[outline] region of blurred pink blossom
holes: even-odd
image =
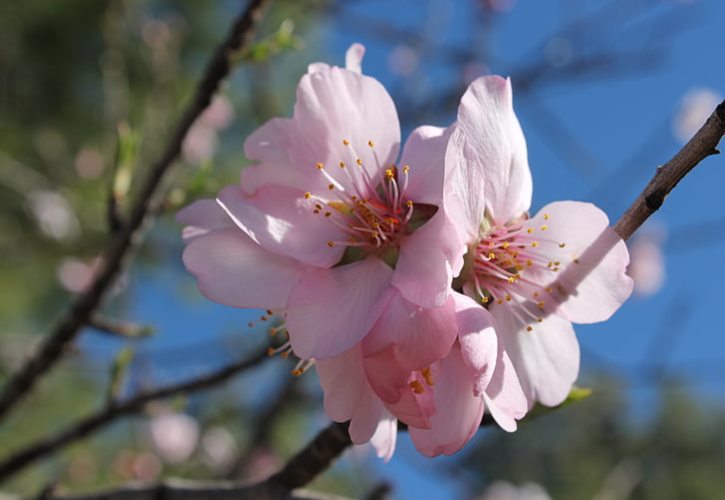
[[[234,437],[226,428],[219,426],[215,426],[205,431],[201,441],[201,447],[203,451],[205,460],[209,465],[216,469],[224,468],[233,462],[237,452],[237,445]]]
[[[391,52],[388,59],[388,66],[392,72],[398,75],[406,77],[410,76],[415,72],[419,65],[419,55],[417,51],[408,45],[398,45]]]
[[[67,240],[72,239],[79,235],[80,231],[80,224],[74,211],[71,205],[63,195],[54,191],[43,189],[39,189],[28,193],[28,200],[32,214],[36,219],[39,227],[46,236],[59,240]]]
[[[634,280],[634,290],[635,294],[646,297],[656,294],[664,285],[666,273],[664,255],[661,247],[664,236],[663,231],[641,231],[638,236],[629,246],[631,261],[626,273]]]
[[[679,109],[675,116],[672,126],[675,137],[683,143],[688,141],[699,129],[723,99],[722,95],[714,90],[706,88],[693,88],[687,92],[681,101]]]
[[[550,496],[542,486],[536,483],[525,483],[519,486],[513,484],[506,481],[494,481],[477,500],[551,500]]]
[[[152,444],[164,461],[174,464],[186,461],[196,449],[200,431],[197,421],[189,415],[181,413],[165,413],[153,417],[149,425],[149,434]]]
[[[87,290],[100,267],[102,260],[99,258],[88,260],[83,260],[73,257],[63,258],[56,270],[56,274],[59,284],[66,290],[73,293],[81,293]]]

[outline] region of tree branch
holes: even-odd
[[[210,61],[191,102],[182,116],[171,139],[161,157],[151,167],[127,222],[114,238],[105,254],[103,268],[87,291],[79,297],[66,314],[44,340],[38,351],[8,380],[0,393],[0,418],[6,415],[11,408],[32,389],[37,379],[53,366],[62,355],[67,344],[72,341],[87,323],[101,303],[133,251],[143,241],[143,230],[158,212],[162,204],[164,196],[164,181],[171,166],[179,155],[184,138],[192,125],[208,105],[222,82],[231,71],[233,54],[251,45],[255,27],[264,9],[272,0],[250,0],[246,8],[237,18],[226,39],[218,48]]]
[[[38,460],[90,434],[124,416],[132,415],[141,412],[147,403],[170,398],[177,395],[198,392],[215,386],[243,372],[256,366],[269,357],[265,350],[248,359],[238,361],[209,374],[186,381],[141,393],[125,401],[110,401],[99,411],[73,424],[69,427],[53,435],[43,438],[29,445],[0,462],[0,482]]]
[[[289,461],[281,470],[263,481],[250,484],[218,481],[210,483],[200,483],[176,480],[148,486],[125,486],[117,489],[81,496],[56,496],[51,494],[48,498],[68,500],[147,500],[163,498],[165,500],[186,500],[200,498],[213,498],[217,500],[230,499],[242,499],[317,498],[340,498],[327,495],[315,495],[310,492],[292,491],[309,483],[329,466],[351,443],[347,424],[333,423],[319,433],[303,450],[293,457]]]
[[[701,161],[711,155],[720,154],[716,147],[725,133],[725,101],[722,101],[706,122],[682,149],[675,156],[662,166],[658,167],[656,173],[644,190],[627,210],[615,225],[614,229],[625,241],[654,213],[660,208],[666,197],[683,178]]]

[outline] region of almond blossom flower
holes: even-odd
[[[485,398],[495,407],[503,398],[524,401],[514,371],[506,369],[507,356],[499,350],[489,322],[478,321],[483,313],[459,305],[469,299],[450,290],[451,277],[461,269],[464,246],[442,206],[446,144],[453,128],[421,127],[411,133],[397,165],[400,135],[396,111],[385,89],[375,80],[359,73],[364,48],[354,44],[347,53],[347,69],[313,63],[299,85],[292,119],[273,118],[246,139],[245,154],[257,163],[243,170],[241,185],[227,186],[215,200],[200,200],[178,213],[188,245],[182,258],[188,270],[197,277],[200,290],[211,300],[234,307],[267,309],[283,318],[283,323],[271,330],[287,332],[290,341],[278,350],[286,355],[292,350],[301,360],[295,372],[300,373],[316,361],[322,377],[339,362],[346,375],[330,386],[323,380],[331,418],[352,420],[350,434],[355,443],[373,442],[385,457],[394,449],[395,417],[420,430],[426,454],[449,453],[460,448],[480,421]],[[504,427],[511,429],[526,407],[513,404],[500,412]],[[460,408],[467,425],[450,425],[445,415]],[[382,368],[371,384],[373,365]],[[344,381],[345,392],[335,389]]]
[[[242,184],[225,187],[215,200],[225,213],[221,215],[208,199],[186,208],[178,218],[198,230],[197,219],[212,219],[219,226],[207,234],[197,234],[184,253],[185,266],[197,277],[201,291],[210,299],[230,306],[284,311],[294,353],[303,359],[333,356],[351,348],[369,332],[393,297],[412,308],[429,307],[434,314],[454,313],[448,290],[454,269],[462,266],[461,249],[456,247],[455,229],[438,207],[442,201],[444,152],[449,130],[424,126],[411,133],[398,167],[393,163],[398,155],[400,132],[395,108],[385,89],[377,81],[359,73],[363,47],[355,44],[348,52],[348,70],[314,63],[299,84],[293,118],[272,118],[245,141],[245,154],[257,164],[242,170]],[[435,347],[434,359],[445,355],[455,339],[455,332],[447,334]]]
[[[524,136],[513,110],[510,80],[497,77],[484,77],[472,83],[463,97],[458,112],[458,125],[449,142],[446,161],[452,172],[446,206],[468,248],[462,273],[454,280],[454,286],[479,302],[495,322],[496,331],[513,363],[530,405],[537,401],[547,405],[556,405],[564,400],[577,376],[579,367],[579,348],[571,323],[589,323],[607,320],[632,292],[632,281],[625,273],[629,258],[625,244],[610,227],[606,215],[592,204],[570,201],[553,202],[533,216],[528,215],[532,194],[532,181]]]

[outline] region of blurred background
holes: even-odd
[[[180,228],[173,216],[180,207],[238,180],[244,137],[271,116],[290,116],[297,80],[314,60],[343,65],[345,49],[355,41],[368,46],[362,70],[383,82],[396,102],[404,135],[419,124],[449,125],[468,82],[485,73],[512,76],[514,105],[527,138],[535,188],[533,210],[555,199],[592,200],[616,220],[662,164],[697,130],[725,94],[725,68],[722,63],[724,3],[713,0],[605,0],[534,2],[510,0],[310,0],[277,0],[268,11],[252,49],[241,55],[239,68],[189,134],[162,213],[130,271],[117,283],[102,313],[137,338],[125,338],[89,328],[35,392],[0,427],[0,458],[100,407],[110,396],[121,397],[211,371],[269,344],[262,311],[233,310],[204,301],[181,264]],[[404,433],[392,462],[383,465],[366,446],[352,449],[310,488],[355,498],[388,490],[396,498],[574,499],[717,498],[725,491],[725,330],[722,313],[725,277],[725,209],[722,204],[723,159],[712,156],[686,178],[630,243],[635,294],[609,323],[577,327],[583,353],[580,386],[593,388],[592,397],[524,423],[513,436],[494,429],[482,430],[457,456],[429,460],[418,455]],[[148,166],[159,155],[211,54],[245,1],[111,0],[107,2],[25,0],[0,4],[0,380],[10,374],[93,276],[118,214],[122,216]],[[221,387],[196,395],[148,405],[142,417],[126,418],[22,471],[0,486],[8,494],[31,495],[55,480],[62,491],[75,492],[167,477],[254,479],[270,474],[326,424],[314,369],[298,379],[289,375],[294,363],[274,357]]]

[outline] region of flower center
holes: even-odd
[[[365,253],[378,252],[391,247],[397,247],[401,236],[406,234],[408,223],[414,214],[414,203],[406,196],[410,167],[406,165],[399,169],[395,164],[385,169],[380,163],[372,141],[368,141],[368,147],[372,150],[376,165],[375,171],[381,173],[380,179],[373,179],[365,168],[363,163],[348,140],[343,140],[351,154],[352,162],[340,161],[336,167],[329,169],[321,163],[314,165],[327,181],[328,192],[323,195],[307,192],[304,197],[313,202],[312,209],[313,214],[322,216],[340,228],[347,238],[339,240],[331,240],[326,242],[329,247],[342,246],[362,249]]]
[[[562,267],[560,260],[566,244],[546,237],[547,224],[538,225],[530,219],[520,218],[504,224],[494,224],[483,233],[479,241],[470,246],[467,254],[465,291],[488,307],[494,304],[508,307],[513,315],[526,325],[526,330],[532,332],[534,323],[541,323],[545,313],[556,308],[557,304],[555,294],[562,293],[556,286],[551,286],[553,274],[558,273]],[[544,222],[551,218],[548,214],[543,214]]]

